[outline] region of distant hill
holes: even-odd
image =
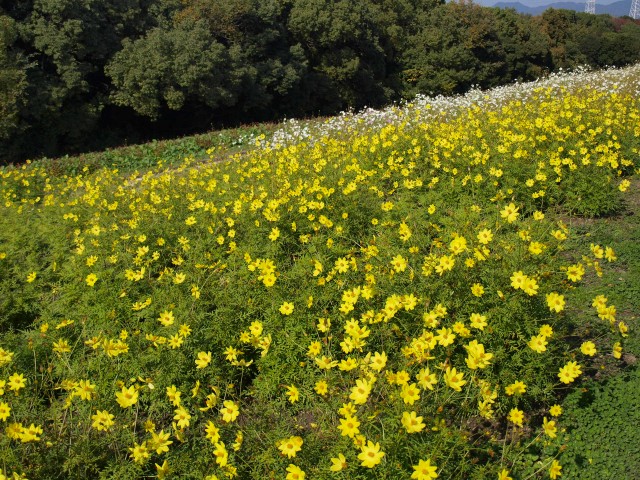
[[[528,6],[518,2],[499,2],[494,4],[495,7],[504,8],[512,8],[521,13],[535,15],[539,15],[549,8],[573,10],[583,12],[585,7],[585,2],[566,2],[558,2],[537,6]],[[632,0],[620,0],[607,5],[596,2],[596,14],[609,14],[615,17],[625,16],[629,14]]]

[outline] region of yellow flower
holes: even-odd
[[[536,295],[539,287],[537,283],[533,278],[527,277],[526,276],[522,289],[527,295],[532,296]]]
[[[606,248],[605,246],[605,258],[610,262],[617,260],[617,256],[616,256],[614,251],[612,247],[607,246]]]
[[[209,439],[212,444],[216,444],[219,440],[220,437],[219,430],[214,423],[210,420],[209,420],[205,429],[206,434],[206,438]]]
[[[149,447],[151,450],[155,450],[158,455],[165,453],[169,451],[169,446],[174,442],[168,439],[170,438],[170,432],[165,432],[162,430],[157,433],[155,431],[151,431],[152,439],[149,443]]]
[[[562,475],[561,472],[562,467],[557,460],[554,459],[549,470],[549,474],[551,479],[554,480],[560,476]]]
[[[515,289],[522,289],[524,286],[527,276],[521,271],[516,271],[518,272],[514,272],[510,278],[511,282],[511,286]]]
[[[438,478],[437,469],[437,465],[431,465],[430,459],[424,460],[420,459],[418,465],[413,465],[412,467],[414,471],[411,476],[411,479],[416,480],[427,480],[434,479]]]
[[[526,391],[526,384],[523,384],[525,383],[521,381],[517,381],[512,384],[505,387],[505,393],[510,396],[516,394],[524,394]]]
[[[426,426],[423,422],[423,416],[417,416],[417,413],[414,411],[409,412],[405,411],[402,417],[401,422],[408,434],[409,433],[416,433],[422,431]]]
[[[229,423],[235,421],[239,414],[239,408],[237,404],[231,400],[223,401],[223,407],[221,411],[223,421]]]
[[[294,304],[289,302],[284,302],[279,308],[280,313],[284,315],[290,315],[293,313],[294,309]]]
[[[1,367],[8,364],[12,361],[14,354],[13,352],[3,349],[5,348],[0,347],[0,367]],[[41,332],[43,331],[42,327],[40,328]],[[47,331],[45,329],[43,333]]]
[[[216,442],[213,454],[216,459],[216,463],[221,467],[227,466],[228,460],[228,453],[225,446],[223,442]]]
[[[581,367],[576,363],[578,362],[569,361],[566,365],[561,368],[558,374],[558,377],[562,383],[568,384],[571,383],[582,373],[580,369]]]
[[[294,403],[298,401],[299,399],[299,391],[295,385],[286,386],[287,390],[286,394],[290,403]]]
[[[493,233],[488,229],[483,229],[478,233],[477,238],[480,243],[485,245],[491,242],[493,238]]]
[[[294,436],[281,440],[277,442],[277,447],[281,452],[284,455],[288,458],[292,458],[296,456],[296,453],[300,451],[303,444],[303,439],[298,436]]]
[[[211,361],[212,357],[212,353],[210,352],[198,352],[198,357],[195,361],[196,367],[198,369],[202,369],[209,365]]]
[[[528,344],[529,348],[538,353],[542,353],[542,352],[546,351],[546,347],[548,342],[546,341],[546,337],[543,335],[532,336]]]
[[[580,349],[583,354],[589,356],[594,356],[597,352],[596,348],[594,343],[590,341],[586,341],[581,344],[581,345]]]
[[[437,382],[436,373],[431,373],[429,367],[424,367],[426,368],[421,369],[416,376],[416,381],[417,379],[419,385],[424,389],[434,390],[434,386]]]
[[[379,372],[386,367],[387,360],[387,356],[385,352],[380,353],[376,351],[371,357],[369,365],[372,370]]]
[[[482,315],[477,313],[473,313],[470,317],[470,326],[479,330],[483,330],[486,325],[487,327],[487,319],[485,315]]]
[[[116,392],[116,399],[118,404],[123,408],[128,408],[136,404],[138,400],[138,392],[134,384],[131,387],[127,388],[124,386],[122,387],[121,392]]]
[[[561,406],[556,404],[554,404],[549,410],[550,415],[554,417],[557,417],[561,415],[563,410]]]
[[[544,417],[543,420],[543,429],[545,434],[551,438],[556,438],[557,434],[557,428],[554,420],[548,421],[546,417]]]
[[[337,472],[341,471],[347,467],[346,457],[341,453],[337,457],[333,457],[330,459],[332,463],[331,467],[329,469],[333,472]]]
[[[551,311],[560,312],[564,309],[565,303],[564,296],[559,294],[555,292],[552,292],[546,295],[546,301],[548,306]]]
[[[539,335],[540,335],[546,338],[550,338],[553,334],[553,330],[551,326],[547,324],[545,324],[540,327],[539,331]]]
[[[512,223],[516,220],[518,216],[518,212],[519,208],[515,206],[514,202],[504,207],[500,212],[501,217],[506,219],[508,223]]]
[[[79,396],[83,400],[89,401],[94,397],[96,385],[92,384],[89,380],[80,380],[76,386],[74,390],[73,395]]]
[[[166,311],[162,312],[158,318],[158,321],[164,326],[169,326],[173,324],[175,319],[173,314],[172,311]]]
[[[392,259],[391,264],[391,265],[393,269],[396,273],[400,273],[406,270],[408,264],[405,258],[401,255],[397,255]]]
[[[384,452],[380,451],[380,447],[379,443],[374,443],[369,440],[366,445],[361,446],[361,453],[358,454],[358,459],[361,460],[361,464],[363,467],[372,468],[380,463],[385,454]]]
[[[36,280],[37,274],[36,272],[32,272],[27,275],[27,282],[29,283],[31,283]]]
[[[10,406],[6,403],[4,402],[0,402],[0,421],[6,421],[6,420],[10,415],[11,410]]]
[[[288,472],[286,478],[286,480],[304,480],[305,476],[305,472],[302,469],[290,463],[286,470]]]
[[[164,480],[171,470],[170,470],[168,462],[165,460],[162,465],[155,464],[157,477],[160,480]]]
[[[337,427],[340,431],[342,436],[347,436],[352,438],[360,433],[359,430],[360,423],[358,419],[355,415],[351,415],[347,414],[345,417],[340,419],[340,425]]]
[[[320,380],[315,384],[314,389],[318,394],[323,396],[327,394],[328,390],[328,385],[326,381],[324,380]]]
[[[17,394],[20,390],[26,386],[26,380],[23,374],[15,373],[9,377],[8,386],[9,390],[13,391]]]
[[[356,384],[351,390],[349,397],[356,405],[363,404],[367,401],[369,394],[371,390],[371,386],[366,380],[362,379],[357,379]]]
[[[515,408],[514,408],[510,410],[507,419],[516,425],[522,427],[524,418],[524,412]]]
[[[183,406],[179,406],[174,412],[175,414],[173,418],[177,423],[178,428],[182,429],[188,427],[190,424],[191,415]]]
[[[134,442],[134,446],[129,448],[130,452],[130,457],[137,463],[143,464],[150,457],[150,453],[147,448],[146,441],[139,445],[137,442]]]
[[[570,281],[575,282],[580,281],[583,276],[585,272],[584,266],[579,263],[574,265],[567,267],[567,277]]]
[[[481,284],[477,283],[474,283],[471,288],[471,291],[473,295],[477,297],[481,297],[484,293],[484,288]]]
[[[415,383],[407,383],[402,385],[401,391],[400,395],[403,400],[405,404],[413,405],[420,397],[420,390]]]
[[[616,342],[613,346],[612,354],[616,359],[620,359],[622,355],[622,347],[620,343],[621,342]]]
[[[506,469],[504,469],[500,472],[499,472],[497,480],[513,480],[512,477],[509,476],[509,471]]]
[[[61,338],[56,342],[53,343],[53,351],[57,353],[67,353],[71,351],[71,347],[66,339]]]
[[[92,273],[88,275],[85,280],[88,286],[93,287],[97,281],[98,279],[98,277],[94,274]]]
[[[277,227],[273,227],[268,237],[272,242],[276,241],[279,237],[280,235],[280,231]]]
[[[461,391],[461,387],[467,383],[462,372],[457,372],[456,367],[452,368],[447,366],[445,370],[444,378],[445,382],[448,386],[454,390],[459,392]]]

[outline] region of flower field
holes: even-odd
[[[640,161],[640,65],[626,69],[568,74],[454,98],[417,98],[412,104],[339,116],[312,127],[289,121],[272,137],[256,137],[256,148],[222,162],[188,158],[178,167],[167,167],[160,157],[156,168],[126,174],[107,168],[74,176],[55,175],[37,162],[0,169],[0,477],[39,479],[233,478],[246,479],[502,479],[561,478],[565,473],[557,457],[563,447],[561,398],[602,366],[620,363],[629,329],[605,294],[592,297],[590,305],[571,305],[567,293],[597,279],[618,260],[614,248],[596,244],[581,252],[565,248],[575,233],[560,219],[568,215],[595,216],[618,212]]]

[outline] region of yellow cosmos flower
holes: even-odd
[[[229,423],[235,421],[239,414],[239,407],[233,400],[228,400],[223,402],[223,407],[220,411],[224,422]]]
[[[9,390],[13,391],[17,394],[20,390],[26,386],[26,380],[23,374],[15,373],[9,377],[8,382],[8,386]]]
[[[281,440],[277,442],[277,448],[281,451],[282,455],[286,456],[288,458],[292,458],[296,456],[297,452],[299,452],[304,442],[302,438],[298,436],[293,436],[288,438]]]
[[[212,353],[210,352],[198,352],[198,357],[195,361],[196,367],[198,369],[202,369],[209,365],[212,359]]]
[[[457,372],[456,367],[452,368],[448,366],[445,370],[444,377],[445,382],[449,387],[458,392],[461,392],[461,387],[467,383],[462,372]]]
[[[565,303],[564,296],[559,294],[555,292],[552,292],[546,295],[546,301],[548,306],[551,311],[560,312],[564,309]]]
[[[549,410],[550,415],[554,417],[557,417],[561,415],[563,410],[561,406],[556,404],[554,404]]]
[[[286,480],[304,480],[305,478],[305,472],[301,469],[295,465],[291,464],[290,463],[286,470],[288,472],[286,476]]]
[[[336,457],[332,457],[330,460],[332,463],[331,467],[329,467],[329,470],[333,472],[338,472],[344,470],[348,466],[346,461],[346,457],[341,453]]]
[[[594,343],[590,341],[586,341],[581,344],[581,345],[580,349],[583,354],[589,356],[594,356],[597,352],[596,347]]]
[[[522,427],[524,418],[524,412],[516,408],[512,408],[514,409],[511,409],[507,417],[508,420],[517,426]]]
[[[121,391],[116,393],[116,399],[118,404],[123,408],[128,408],[136,404],[138,400],[138,392],[134,384],[131,387],[127,388],[124,385],[121,390]]]
[[[551,438],[556,438],[557,434],[557,429],[556,424],[554,420],[548,421],[546,417],[544,417],[543,420],[543,429],[545,434]]]
[[[519,214],[518,213],[519,208],[515,206],[514,202],[504,207],[500,212],[501,217],[507,220],[508,223],[512,223],[515,222]]]
[[[561,472],[562,467],[557,460],[554,459],[549,470],[549,475],[552,480],[554,480],[560,476],[562,475]]]
[[[372,468],[379,464],[384,456],[386,454],[380,450],[380,443],[374,443],[369,440],[366,445],[361,446],[361,453],[358,454],[358,458],[361,462],[361,466],[368,468]]]
[[[401,422],[408,434],[409,433],[416,433],[422,431],[426,426],[423,422],[423,416],[417,416],[417,413],[414,411],[409,412],[405,411],[402,417]]]
[[[425,460],[419,460],[418,465],[413,465],[412,467],[414,470],[410,478],[413,480],[429,480],[438,478],[437,469],[437,465],[432,465],[430,459]]]
[[[280,313],[287,316],[292,314],[294,310],[294,304],[290,302],[284,302],[279,308]]]
[[[299,399],[299,391],[295,385],[290,385],[292,386],[286,386],[287,390],[286,394],[290,403],[294,403],[298,401]]]

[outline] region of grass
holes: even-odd
[[[255,140],[262,135],[269,136],[282,125],[275,123],[260,123],[229,129],[219,130],[180,138],[157,141],[109,149],[102,151],[71,155],[50,159],[45,157],[36,161],[41,164],[46,165],[48,170],[54,175],[74,175],[82,173],[93,172],[101,168],[116,168],[124,172],[154,168],[160,160],[166,165],[178,165],[186,158],[190,157],[201,158],[207,158],[207,150],[216,149],[216,156],[220,157],[255,148]]]
[[[617,268],[604,273],[601,282],[592,281],[590,288],[574,291],[577,303],[588,304],[590,299],[606,291],[607,296],[618,308],[619,314],[631,327],[627,341],[622,366],[609,361],[601,363],[601,369],[578,390],[570,394],[564,402],[567,421],[566,449],[560,456],[566,478],[585,480],[606,479],[640,479],[640,370],[637,365],[640,354],[640,179],[635,178],[630,188],[630,194],[625,198],[626,208],[618,214],[597,219],[567,218],[567,222],[580,234],[573,248],[588,247],[593,243],[611,245],[618,256]],[[588,311],[576,312],[577,317],[590,315]]]

